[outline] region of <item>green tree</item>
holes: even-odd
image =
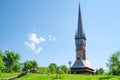
[[[56,70],[56,73],[59,74],[63,74],[64,73],[62,69],[62,66],[58,66]]]
[[[1,71],[5,68],[3,60],[3,55],[1,49],[0,51],[0,74],[1,76]]]
[[[56,73],[57,69],[57,65],[55,63],[51,63],[49,66],[50,71],[52,74]]]
[[[95,74],[100,74],[101,75],[105,73],[103,68],[100,68],[96,70]]]
[[[21,72],[22,71],[21,64],[19,63],[17,63],[13,65],[13,71],[16,72]]]
[[[49,68],[47,67],[39,67],[37,68],[40,73],[49,73]]]
[[[21,56],[17,53],[12,52],[8,51],[5,51],[3,56],[3,60],[5,64],[7,70],[5,71],[9,72],[13,72],[13,66],[18,63],[19,63],[20,57]]]
[[[61,65],[61,68],[64,73],[68,73],[69,70],[66,65]]]
[[[23,63],[23,71],[25,71],[35,68],[37,69],[38,65],[36,61],[28,61],[27,59],[27,61]]]
[[[120,51],[118,51],[116,52],[111,55],[109,60],[108,61],[107,65],[109,69],[109,73],[113,75],[120,75]]]

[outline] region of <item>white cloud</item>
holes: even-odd
[[[45,38],[41,37],[39,39],[35,33],[31,33],[29,36],[29,40],[33,42],[34,43],[40,43],[45,41]]]
[[[42,49],[43,48],[39,45],[42,43],[46,41],[47,40],[43,37],[39,37],[35,34],[37,33],[29,33],[28,35],[28,39],[25,43],[24,41],[24,45],[31,49],[35,54],[39,54]],[[52,41],[56,41],[56,37],[51,35],[48,35],[48,40]]]
[[[40,42],[44,42],[45,40],[45,38],[41,37],[39,38]]]
[[[48,35],[50,41],[56,41],[56,37],[51,35]]]
[[[26,41],[24,44],[28,47],[33,50],[35,50],[35,44],[33,43],[28,42],[30,41]]]
[[[41,48],[40,43],[44,42],[45,41],[47,40],[43,37],[39,37],[39,39],[35,33],[30,33],[28,36],[28,42],[27,40],[24,44],[32,50],[35,54],[39,54],[42,49],[42,46]]]

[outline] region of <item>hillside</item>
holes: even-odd
[[[59,75],[57,78],[55,74],[54,75],[48,74],[29,74],[25,76],[18,79],[16,80],[120,80],[120,77],[118,76],[114,76],[100,75],[77,75],[69,74],[65,74]]]

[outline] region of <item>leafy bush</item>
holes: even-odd
[[[39,67],[38,66],[38,65],[36,61],[28,61],[27,59],[27,61],[23,63],[23,69],[21,70],[26,71],[27,71],[31,69]]]
[[[105,73],[103,68],[100,68],[96,70],[95,74],[100,74],[101,75]]]
[[[116,52],[111,55],[109,61],[108,59],[109,63],[108,61],[107,65],[109,69],[109,73],[113,75],[120,75],[120,51],[118,51]]]

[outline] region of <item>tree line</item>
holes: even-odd
[[[69,69],[66,65],[63,65],[59,66],[54,63],[50,63],[48,67],[42,67],[38,66],[37,62],[33,60],[33,61],[26,60],[25,62],[21,63],[20,64],[20,60],[21,58],[19,53],[14,53],[16,52],[5,50],[7,51],[2,52],[0,49],[0,74],[3,73],[7,73],[18,72],[27,71],[31,69],[37,69],[38,72],[44,74],[44,73],[59,74],[65,74],[69,73],[70,70]],[[110,57],[108,61],[108,63],[106,63],[107,66],[109,70],[107,74],[112,75],[120,75],[120,51],[116,51],[118,52],[114,52]],[[98,68],[100,69],[95,70],[95,74],[104,74],[105,72],[103,68]]]
[[[25,62],[21,63],[20,64],[20,60],[21,58],[19,53],[14,53],[16,52],[5,50],[7,51],[2,52],[0,49],[0,74],[2,72],[3,73],[7,73],[18,72],[27,71],[31,69],[38,69],[36,70],[40,73],[53,73],[51,74],[58,73],[62,73],[60,74],[64,73],[68,73],[69,69],[66,65],[57,66],[55,63],[50,63],[48,67],[39,67],[36,61],[35,60],[31,61],[27,60]]]

